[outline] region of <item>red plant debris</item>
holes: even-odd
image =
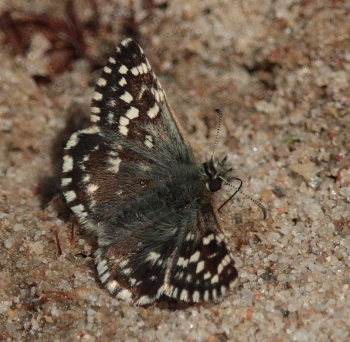
[[[84,58],[89,60],[94,67],[100,67],[99,63],[89,54],[85,38],[86,33],[96,34],[99,28],[99,15],[97,3],[93,0],[88,1],[93,11],[93,16],[88,22],[82,23],[80,20],[75,8],[74,0],[67,0],[65,8],[65,19],[61,20],[45,14],[41,14],[16,10],[6,11],[0,14],[0,29],[4,34],[4,40],[10,47],[13,53],[23,55],[27,52],[32,38],[35,33],[42,33],[50,41],[50,46],[46,52],[50,57],[49,71],[51,75],[56,75],[68,69],[73,61],[79,58]]]

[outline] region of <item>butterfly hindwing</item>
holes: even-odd
[[[221,232],[210,204],[206,204],[201,208],[195,228],[188,231],[179,248],[178,255],[171,268],[169,278],[165,280],[167,284],[165,293],[170,297],[187,302],[198,302],[202,301],[215,300],[229,292],[235,285],[238,273],[234,266],[234,262],[227,248],[224,238],[223,233]]]
[[[150,304],[164,294],[164,280],[167,268],[173,257],[174,251],[176,247],[178,237],[176,232],[167,236],[167,240],[160,244],[155,241],[155,233],[145,234],[146,229],[150,230],[150,226],[145,229],[141,229],[137,232],[126,237],[122,241],[114,242],[104,245],[106,239],[102,239],[101,247],[95,252],[95,260],[97,267],[98,274],[102,284],[116,297],[140,305]]]

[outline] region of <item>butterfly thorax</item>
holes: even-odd
[[[190,207],[193,208],[199,207],[201,203],[209,201],[208,192],[203,181],[201,170],[193,163],[180,163],[173,167],[169,172],[168,177],[159,178],[155,189],[154,189],[157,194],[160,201],[174,213],[180,213]]]

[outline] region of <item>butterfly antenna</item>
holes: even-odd
[[[235,192],[219,207],[218,211],[220,211],[236,194],[241,190],[242,184],[242,180],[239,178],[234,178],[234,179],[239,181],[240,183],[238,187],[236,188],[224,178],[220,177],[221,180],[226,184],[235,189]],[[263,204],[249,195],[241,191],[240,193],[246,198],[254,202],[261,210],[263,214],[263,218],[266,219],[267,215],[267,210]]]
[[[219,135],[221,127],[222,122],[223,114],[221,110],[222,109],[215,109],[215,110],[217,114],[217,129],[216,134],[213,151],[211,158],[212,161],[214,158],[214,157],[218,143],[219,139]]]

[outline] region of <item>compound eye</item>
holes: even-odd
[[[222,184],[222,180],[219,178],[215,178],[206,183],[206,185],[207,189],[211,192],[215,192],[221,189]]]

